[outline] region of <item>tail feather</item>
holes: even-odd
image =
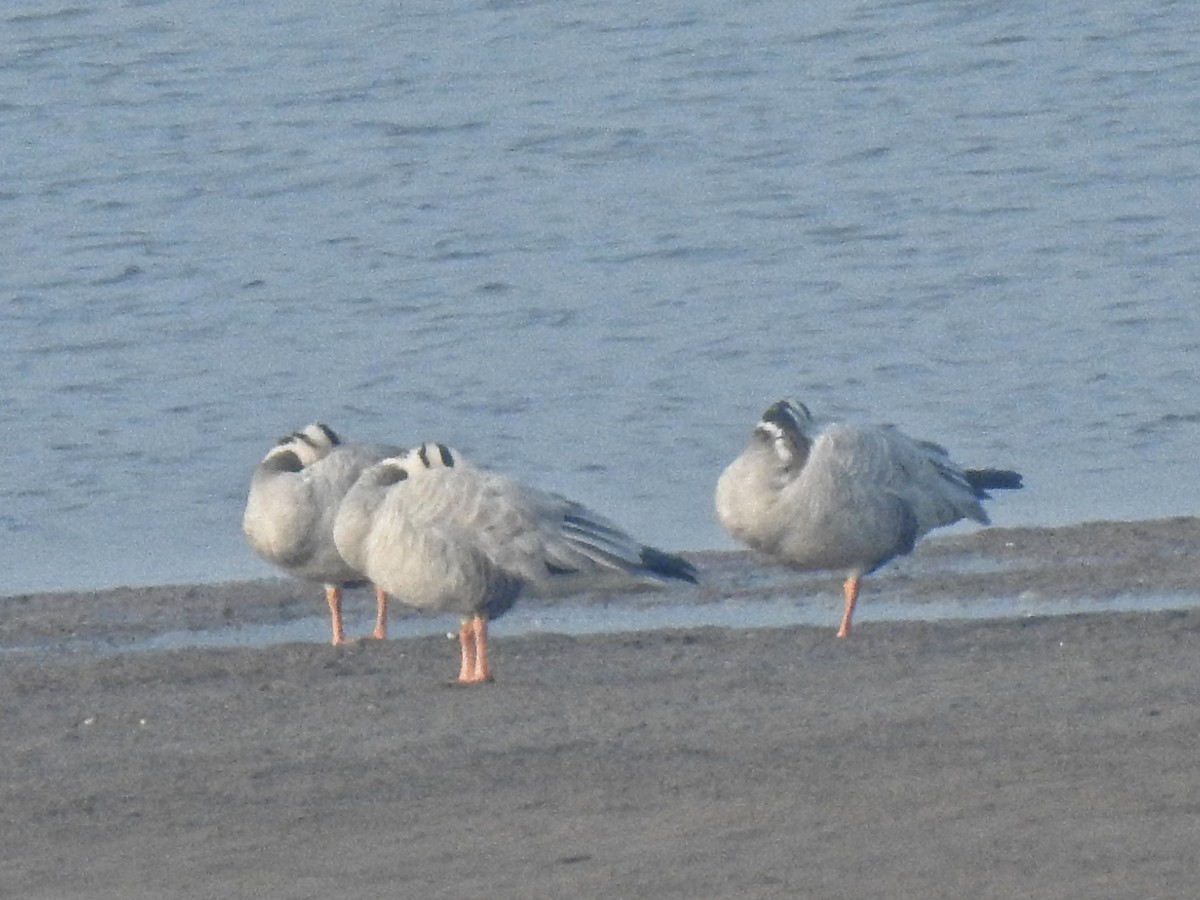
[[[694,584],[698,583],[697,571],[691,563],[679,556],[665,552],[653,547],[646,546],[642,548],[641,556],[642,564],[648,571],[660,577],[683,581]]]
[[[571,543],[588,557],[633,575],[646,574],[659,578],[698,583],[695,567],[683,558],[639,543],[619,528],[606,520],[577,507],[563,516],[563,533]]]
[[[988,490],[1008,490],[1019,489],[1023,487],[1021,474],[1012,470],[994,469],[967,469],[963,471],[969,485],[978,493],[982,495]]]

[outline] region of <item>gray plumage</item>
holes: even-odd
[[[333,527],[339,503],[364,470],[381,459],[403,452],[398,447],[370,444],[342,443],[334,431],[323,424],[315,423],[279,439],[253,473],[242,528],[252,549],[263,559],[296,578],[325,585],[333,619],[334,643],[341,643],[340,588],[367,580],[361,571],[347,563],[336,548],[333,538]],[[377,620],[377,631],[384,631],[386,624]]]
[[[446,445],[426,444],[402,457],[385,460],[365,471],[341,504],[334,531],[336,545],[344,558],[392,596],[421,610],[454,612],[475,630],[473,636],[464,637],[461,681],[487,680],[485,622],[506,612],[523,591],[549,595],[612,582],[615,575],[627,585],[636,581],[673,579],[695,582],[695,569],[682,558],[642,545],[609,521],[573,501],[474,466]],[[481,643],[483,660],[477,660],[469,641]]]
[[[963,470],[952,462],[946,450],[938,444],[911,439],[893,426],[859,426],[837,423],[818,428],[804,404],[779,400],[764,413],[741,455],[727,467],[718,480],[715,501],[718,518],[731,535],[774,561],[802,570],[844,570],[846,607],[839,635],[848,633],[860,578],[897,556],[910,553],[919,539],[931,530],[967,518],[986,525],[990,521],[981,504],[990,489],[1020,488],[1021,475],[1004,469]]]

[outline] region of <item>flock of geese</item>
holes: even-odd
[[[256,554],[294,577],[324,585],[335,645],[345,641],[341,609],[343,587],[371,583],[378,603],[373,639],[386,638],[388,596],[420,610],[458,614],[461,661],[458,682],[467,684],[491,681],[486,625],[509,609],[522,593],[550,596],[598,587],[699,580],[695,566],[681,557],[639,542],[616,524],[577,502],[475,466],[445,444],[427,443],[408,451],[394,446],[343,442],[327,425],[316,423],[279,439],[254,471],[242,525]],[[768,560],[802,570],[833,570],[845,573],[843,613],[837,635],[848,636],[862,577],[912,548],[927,531],[965,519],[988,524],[982,504],[988,490],[1021,488],[1021,475],[1005,469],[960,469],[940,445],[910,438],[893,426],[817,425],[805,405],[783,399],[766,409],[740,455],[720,474],[714,501],[718,519],[730,534]]]

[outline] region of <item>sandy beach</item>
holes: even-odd
[[[0,896],[26,898],[711,898],[1191,898],[1200,880],[1195,838],[1200,817],[1200,519],[1175,519],[1053,528],[994,528],[930,540],[913,556],[867,579],[854,635],[837,641],[838,579],[768,570],[744,553],[696,554],[706,585],[643,595],[584,599],[605,607],[795,601],[811,605],[816,624],[755,628],[685,627],[576,636],[530,631],[496,639],[494,684],[451,688],[456,649],[440,634],[332,647],[320,640],[251,646],[138,649],[150,636],[279,624],[321,615],[320,589],[288,582],[123,589],[0,598],[0,792]],[[963,605],[964,617],[922,621],[920,605],[943,599]],[[1019,605],[1020,615],[978,619],[968,609],[997,599]],[[1131,612],[1044,614],[1114,597]]]

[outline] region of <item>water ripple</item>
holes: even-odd
[[[516,475],[577,495],[668,548],[729,546],[710,514],[712,482],[766,402],[799,394],[828,414],[892,421],[947,444],[964,462],[1021,467],[1032,488],[997,503],[994,519],[1042,522],[1195,512],[1200,498],[1194,467],[1200,189],[1197,25],[1187,4],[1108,3],[1103,10],[1051,7],[1036,19],[1009,3],[700,4],[682,14],[621,3],[578,6],[508,0],[457,6],[363,2],[352,16],[328,4],[157,1],[113,10],[49,0],[36,11],[5,8],[0,93],[6,156],[0,170],[0,220],[9,248],[0,278],[1,420],[15,452],[0,460],[2,591],[263,575],[237,531],[244,480],[274,435],[320,416],[350,435],[398,441],[443,436]]]

